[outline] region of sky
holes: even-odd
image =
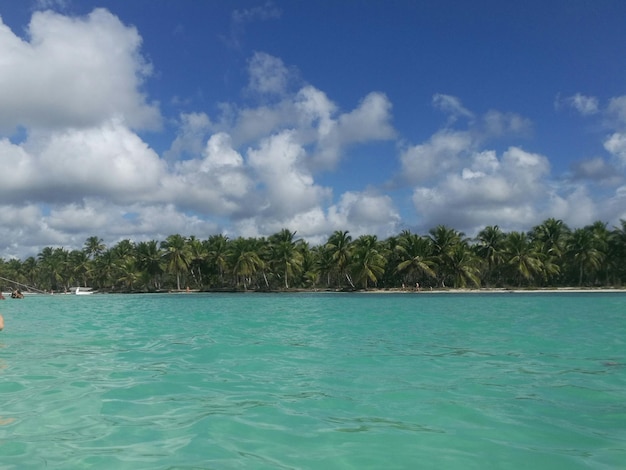
[[[626,6],[622,0],[529,0],[524,2],[441,0],[202,0],[0,0],[0,259],[35,257],[45,246],[80,250],[88,237],[97,236],[109,247],[124,239],[161,241],[173,234],[207,239],[211,235],[265,237],[286,228],[313,245],[323,244],[334,231],[348,231],[353,238],[367,233],[383,239],[407,230],[424,235],[441,223],[471,236],[490,224],[508,231],[527,231],[550,217],[560,219],[574,229],[601,220],[610,229],[626,217]]]

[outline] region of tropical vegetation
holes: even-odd
[[[211,235],[206,240],[174,234],[161,241],[154,240],[135,242],[125,239],[108,248],[98,236],[89,237],[81,250],[67,250],[61,247],[45,247],[37,256],[24,259],[0,259],[0,287],[6,290],[22,286],[44,291],[65,291],[77,286],[86,286],[108,292],[156,292],[191,289],[200,291],[223,290],[233,291],[315,289],[339,290],[412,288],[418,283],[423,288],[534,288],[621,286],[626,285],[626,220],[621,220],[619,226],[610,228],[601,222],[573,230],[560,220],[550,219],[526,232],[505,232],[497,226],[487,226],[472,238],[448,226],[440,225],[423,235],[407,231],[380,241],[375,235],[363,235],[353,239],[348,231],[336,231],[321,245],[313,246],[296,236],[296,232],[285,229],[268,237],[231,239],[223,235]]]

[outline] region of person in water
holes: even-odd
[[[0,315],[0,331],[2,331],[4,327],[4,321],[2,315]]]
[[[23,299],[24,297],[24,296],[21,291],[22,290],[17,289],[12,292],[11,297],[15,299]]]

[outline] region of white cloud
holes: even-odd
[[[599,103],[596,97],[587,96],[577,93],[575,95],[568,97],[563,100],[564,104],[574,109],[582,115],[586,116],[595,114],[599,112]]]
[[[604,145],[605,149],[611,154],[618,158],[623,165],[626,165],[626,134],[617,132],[611,135],[605,140]]]
[[[176,165],[173,172],[164,179],[163,185],[165,193],[164,201],[170,200],[176,202],[181,208],[193,210],[205,215],[230,215],[241,211],[255,185],[247,173],[243,158],[232,146],[230,137],[224,133],[219,133],[211,136],[206,145],[202,158],[192,159],[180,162]]]
[[[140,138],[118,122],[109,122],[100,127],[84,129],[72,129],[52,134],[46,139],[37,157],[37,166],[31,169],[34,184],[51,192],[48,197],[52,200],[89,196],[105,196],[119,203],[127,203],[146,198],[148,193],[158,193],[159,183],[165,171],[165,166],[156,153],[145,144]]]
[[[585,179],[602,184],[612,185],[619,184],[620,181],[623,181],[623,177],[617,169],[603,158],[599,157],[592,158],[573,163],[571,166],[572,170],[572,178],[575,180]]]
[[[144,80],[151,72],[151,68],[139,53],[141,38],[134,28],[123,25],[116,16],[100,8],[83,18],[72,18],[48,11],[34,13],[28,29],[28,41],[22,40],[0,21],[0,129],[9,132],[18,126],[41,126],[51,128],[94,126],[113,118],[121,119],[129,126],[140,129],[157,128],[160,124],[160,114],[157,105],[147,103],[140,89]]]
[[[461,229],[471,230],[481,225],[497,224],[503,227],[512,226],[521,226],[528,227],[538,215],[537,209],[548,190],[546,179],[549,174],[549,163],[544,156],[528,152],[516,147],[510,147],[499,159],[493,151],[474,153],[469,158],[469,165],[456,171],[449,171],[445,176],[434,183],[417,186],[413,194],[413,202],[422,219],[421,225],[427,228],[443,223]]]
[[[229,112],[233,112],[236,114],[233,126],[224,125],[222,129],[230,134],[236,146],[254,143],[267,136],[293,126],[294,120],[296,120],[296,113],[292,102],[288,100],[284,100],[272,106],[266,105],[253,108],[249,108],[237,109],[229,108]]]
[[[396,234],[400,218],[390,197],[386,195],[373,194],[368,192],[345,192],[337,204],[331,207],[329,211],[329,219],[335,230],[348,230],[354,236],[359,236],[365,234],[373,234],[384,237]]]
[[[413,146],[403,151],[400,157],[403,178],[411,184],[425,182],[448,172],[458,170],[461,155],[471,150],[473,146],[472,136],[466,131],[453,131],[444,129],[433,135],[427,142]]]
[[[391,118],[391,104],[387,97],[381,93],[369,93],[362,101],[356,109],[339,117],[339,131],[342,141],[347,144],[363,142],[375,140],[386,140],[394,137],[395,132],[390,122]]]
[[[372,234],[383,238],[397,234],[400,217],[390,196],[365,192],[347,192],[342,194],[337,203],[330,206],[326,210],[320,205],[297,213],[289,217],[281,217],[265,218],[261,216],[252,217],[238,221],[236,225],[236,231],[243,236],[251,237],[270,234],[274,233],[284,228],[297,232],[299,237],[303,238],[312,244],[324,244],[331,233],[337,230],[348,230],[353,237],[365,234]]]
[[[267,1],[265,4],[249,8],[239,9],[235,9],[232,13],[231,17],[230,32],[228,37],[221,37],[224,42],[229,46],[237,49],[241,47],[242,40],[245,35],[245,30],[248,24],[255,22],[262,22],[274,19],[280,18],[282,14],[282,10],[274,5],[273,1]]]
[[[454,96],[443,94],[435,94],[432,99],[433,106],[436,108],[449,115],[450,123],[454,122],[460,117],[473,118],[474,114],[462,105],[461,100]]]
[[[55,9],[57,8],[62,10],[66,9],[69,5],[69,0],[35,0],[34,5],[34,9],[39,10]]]
[[[178,134],[168,150],[164,152],[164,158],[168,161],[174,161],[186,157],[197,158],[202,152],[208,135],[213,126],[208,116],[204,113],[183,113],[180,117],[179,129]]]
[[[410,184],[422,184],[447,174],[459,172],[472,153],[479,151],[483,144],[491,139],[523,135],[529,133],[532,123],[527,119],[515,113],[505,113],[494,110],[490,110],[482,116],[475,117],[473,113],[462,106],[459,99],[452,96],[438,94],[433,99],[435,105],[455,117],[463,116],[472,118],[465,130],[452,129],[447,125],[435,133],[425,142],[405,148],[400,154],[401,172],[401,179]]]
[[[609,114],[616,117],[618,121],[618,125],[622,126],[626,125],[626,95],[610,99],[609,104],[607,110]]]
[[[383,140],[389,140],[395,138],[395,131],[391,123],[391,103],[384,94],[373,92],[365,96],[356,108],[348,112],[340,113],[336,105],[321,91],[310,85],[306,85],[293,94],[283,94],[275,103],[239,109],[233,106],[225,107],[234,125],[223,124],[221,128],[230,134],[235,146],[252,143],[271,135],[286,131],[293,131],[297,134],[292,138],[303,146],[312,146],[312,153],[307,164],[313,171],[334,169],[339,162],[346,148],[353,145]],[[280,90],[272,85],[262,85],[268,89]]]
[[[245,9],[238,9],[233,11],[232,16],[233,21],[237,23],[245,23],[255,21],[262,21],[279,18],[283,12],[270,1],[268,1],[263,5]]]
[[[281,59],[262,52],[256,52],[250,60],[248,65],[249,67],[249,89],[261,94],[275,94],[280,95],[286,92],[289,81],[289,72]]]
[[[566,179],[552,176],[547,156],[521,149],[503,139],[529,135],[533,124],[521,115],[492,109],[481,115],[468,110],[457,96],[434,94],[433,105],[450,117],[443,127],[418,144],[402,143],[396,159],[407,200],[395,200],[355,174],[347,191],[335,185],[335,170],[345,171],[341,160],[360,157],[357,146],[399,138],[393,125],[392,103],[383,92],[370,92],[353,106],[343,110],[322,90],[296,81],[298,75],[279,58],[263,52],[255,53],[248,63],[249,84],[241,95],[245,102],[220,103],[215,116],[201,110],[183,114],[172,120],[179,128],[162,157],[137,132],[160,125],[160,109],[143,94],[142,87],[152,70],[141,54],[142,41],[139,33],[105,10],[95,10],[85,17],[73,18],[47,11],[34,14],[24,40],[0,22],[0,169],[0,257],[36,254],[42,246],[81,247],[87,237],[97,234],[109,245],[127,237],[134,240],[163,239],[173,233],[203,237],[222,231],[230,236],[266,236],[286,227],[313,243],[323,243],[334,230],[348,230],[353,237],[368,233],[382,237],[397,234],[402,218],[414,217],[425,231],[442,222],[468,233],[492,223],[507,229],[526,229],[548,217],[561,217],[569,223],[586,224],[600,217],[610,220],[625,216],[626,189],[621,187],[607,197],[603,196],[624,180],[620,164],[598,157],[581,161]],[[611,134],[603,139],[604,149],[619,162],[626,165],[626,96],[611,99],[602,117],[611,117]],[[259,9],[242,10],[232,18],[239,23],[272,18],[279,14],[270,3]],[[599,113],[597,99],[578,94],[562,101],[585,115]],[[414,213],[401,215],[397,207],[413,201]],[[506,150],[489,148],[490,139],[498,139]],[[605,194],[598,197],[593,184],[604,184]],[[165,133],[155,139],[162,144]]]
[[[490,110],[481,118],[481,127],[477,129],[484,134],[484,138],[496,138],[513,135],[524,135],[529,134],[532,128],[532,124],[530,120],[515,113],[504,113],[494,110]]]
[[[309,210],[324,201],[330,194],[328,189],[314,184],[313,178],[304,165],[305,150],[296,141],[294,132],[286,131],[262,141],[259,148],[248,151],[248,161],[258,176],[263,186],[263,193],[267,196],[262,211],[275,216],[290,217],[297,213]]]
[[[37,169],[37,165],[35,160],[25,149],[18,145],[13,144],[7,139],[0,139],[0,168],[4,171],[0,171],[0,200],[7,202],[18,200],[19,201],[26,197],[28,191],[32,189],[30,182]]]

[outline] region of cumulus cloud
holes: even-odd
[[[158,155],[143,142],[140,138],[118,122],[113,121],[94,128],[70,128],[62,132],[44,133],[37,134],[23,145],[12,144],[6,139],[0,141],[0,167],[11,169],[0,173],[0,194],[4,201],[59,202],[70,202],[82,197],[107,197],[118,203],[133,202],[152,192],[158,192],[159,181],[164,174],[165,168]]]
[[[312,150],[308,163],[312,171],[335,169],[347,147],[374,141],[392,140],[396,135],[392,124],[391,103],[385,94],[377,92],[370,93],[363,98],[355,109],[342,113],[336,104],[330,100],[324,92],[306,84],[293,94],[277,85],[268,84],[257,86],[265,90],[275,90],[274,100],[255,107],[238,108],[234,106],[225,107],[233,125],[222,124],[222,129],[226,129],[231,136],[235,146],[257,142],[265,137],[285,131],[296,131],[294,138],[300,144]],[[217,119],[222,123],[227,123],[228,119]]]
[[[400,217],[390,196],[366,192],[345,192],[339,202],[330,208],[329,217],[334,230],[348,230],[355,236],[366,234],[375,234],[383,236],[389,236],[397,233]],[[379,230],[372,231],[372,227],[379,227]]]
[[[592,158],[575,162],[571,165],[572,175],[572,179],[577,180],[590,180],[597,183],[610,185],[619,183],[622,179],[619,172],[614,166],[601,157]]]
[[[626,97],[613,98],[601,114],[594,99],[579,94],[565,101],[581,113],[610,117],[610,132],[600,141],[608,155],[585,159],[572,166],[568,179],[552,176],[548,156],[523,148],[509,139],[531,136],[532,122],[519,114],[492,109],[480,114],[466,108],[458,97],[436,93],[431,104],[449,118],[443,126],[421,142],[400,141],[393,125],[393,106],[385,92],[371,91],[343,110],[326,92],[300,80],[297,73],[276,56],[257,51],[247,63],[248,81],[240,102],[219,103],[215,115],[201,109],[167,121],[175,127],[169,148],[160,155],[140,131],[160,126],[160,108],[141,91],[152,69],[141,53],[142,36],[106,10],[99,9],[79,19],[50,12],[36,12],[22,39],[0,22],[0,167],[11,170],[0,172],[0,257],[36,255],[42,246],[81,247],[87,237],[97,234],[109,245],[127,237],[135,241],[165,238],[173,233],[203,237],[220,232],[233,236],[266,236],[288,227],[312,243],[323,243],[334,230],[347,230],[355,237],[366,233],[386,237],[415,220],[424,231],[442,222],[468,233],[492,223],[508,229],[525,229],[550,216],[583,224],[602,216],[609,220],[624,214],[626,190],[622,185],[599,205],[593,185],[604,184],[607,194],[625,180],[611,177],[626,165]],[[335,186],[335,171],[345,172],[348,159],[358,159],[360,146],[398,139],[396,155],[381,155],[387,161],[396,156],[395,198],[354,175],[348,190]],[[279,14],[269,2],[260,9],[241,10],[232,20],[240,24],[273,18]],[[401,213],[397,208],[412,204],[413,211]],[[489,148],[496,140],[502,147]]]
[[[425,182],[448,172],[456,170],[461,163],[463,155],[472,150],[475,142],[470,133],[465,131],[455,131],[444,129],[436,133],[426,142],[412,146],[404,150],[400,156],[403,178],[410,184]]]
[[[572,108],[582,115],[586,116],[595,114],[599,112],[599,103],[597,97],[587,96],[577,93],[575,95],[561,99],[562,98],[557,97],[556,106],[559,107],[564,105]]]
[[[210,119],[207,114],[199,112],[200,113],[185,113],[181,114],[178,125],[179,126],[177,135],[169,149],[165,151],[163,156],[166,160],[171,162],[182,159],[194,158],[201,154],[207,138],[213,127]]]
[[[609,153],[618,158],[622,165],[626,165],[626,133],[615,132],[606,139],[604,143],[604,147]]]
[[[353,192],[336,196],[339,202],[333,205],[333,191],[315,182],[316,171],[338,165],[348,146],[394,138],[395,132],[391,124],[391,104],[384,94],[376,92],[366,95],[353,109],[342,112],[323,92],[307,84],[294,93],[289,91],[289,73],[281,60],[258,52],[249,62],[250,90],[269,97],[263,105],[244,107],[226,102],[214,121],[204,112],[180,114],[176,138],[161,158],[132,128],[134,108],[112,102],[115,113],[96,109],[91,120],[82,120],[68,113],[66,103],[51,102],[47,104],[49,114],[63,116],[55,127],[42,121],[15,118],[14,124],[26,127],[26,138],[18,144],[7,138],[0,139],[0,165],[13,171],[0,173],[0,195],[11,210],[33,215],[30,223],[22,222],[21,227],[29,227],[33,245],[45,239],[48,244],[79,245],[95,232],[109,243],[124,238],[136,240],[164,237],[172,233],[203,234],[217,231],[267,235],[287,226],[316,241],[333,231],[352,227],[362,233],[387,233],[399,220],[392,200],[388,196]],[[85,36],[92,28],[104,34],[100,23],[114,24],[121,36],[137,34],[104,10],[97,10],[86,18],[73,19],[50,13],[61,29],[82,26]],[[140,40],[137,36],[131,48],[134,54],[111,59],[117,61],[137,56]],[[134,81],[134,97],[140,97],[138,81]],[[5,230],[7,237],[16,238],[16,233]],[[110,37],[108,43],[117,44],[120,40]]]
[[[18,37],[5,25],[0,22],[0,119],[0,132],[9,133],[18,126],[56,128],[71,127],[90,127],[115,118],[123,119],[128,126],[137,129],[157,129],[161,121],[158,105],[148,102],[141,90],[142,83],[151,73],[151,66],[140,54],[141,38],[135,28],[126,26],[115,16],[103,9],[97,9],[85,17],[72,18],[49,11],[35,12],[27,29],[27,40]]]
[[[466,227],[473,228],[485,224],[485,220],[497,220],[501,226],[528,224],[537,216],[536,209],[537,202],[546,194],[547,190],[545,178],[549,175],[549,164],[546,157],[525,151],[516,147],[511,147],[499,157],[492,151],[479,152],[471,155],[468,164],[459,170],[448,172],[437,184],[416,186],[413,195],[413,204],[422,217],[424,226],[430,227],[440,224],[445,224],[456,227]]]
[[[613,117],[617,119],[617,126],[621,127],[622,126],[626,125],[626,95],[624,96],[615,97],[610,99],[607,111]]]
[[[261,210],[268,215],[288,217],[300,212],[306,211],[323,202],[329,195],[329,190],[315,184],[312,176],[305,168],[303,160],[305,156],[305,150],[294,140],[295,132],[286,131],[262,141],[258,149],[251,149],[248,153],[248,159],[251,166],[256,172],[263,187],[266,199]]]
[[[405,147],[400,153],[401,173],[401,180],[409,184],[420,184],[450,173],[459,171],[471,155],[476,152],[487,142],[493,139],[514,136],[525,135],[529,133],[532,125],[530,120],[515,113],[506,113],[495,110],[489,110],[483,116],[478,116],[462,106],[460,99],[449,95],[438,94],[433,97],[433,105],[451,115],[454,119],[448,121],[447,125],[435,133],[425,142]],[[471,118],[465,130],[449,126],[460,116]]]
[[[232,147],[230,136],[224,133],[217,133],[210,137],[203,152],[203,158],[198,158],[182,161],[176,164],[173,171],[163,181],[164,200],[175,201],[183,210],[192,210],[205,215],[230,215],[241,211],[249,193],[254,185],[245,168],[243,157]]]
[[[286,91],[289,80],[289,72],[282,60],[269,54],[261,52],[256,52],[250,60],[248,65],[249,67],[249,89],[260,94],[282,94]]]
[[[373,193],[369,191],[360,192],[350,191],[342,194],[336,204],[332,204],[326,210],[321,206],[312,207],[307,210],[296,213],[289,217],[266,218],[260,217],[251,217],[237,221],[235,225],[237,233],[246,236],[256,236],[274,233],[284,228],[297,232],[299,236],[314,244],[324,244],[331,233],[337,230],[347,230],[354,237],[366,234],[376,235],[382,238],[397,234],[400,223],[400,216],[391,198],[387,195]]]
[[[526,136],[530,134],[532,129],[532,122],[528,119],[516,113],[507,112],[505,113],[495,110],[489,110],[481,119],[475,129],[482,135],[484,139],[499,138],[505,136]]]

